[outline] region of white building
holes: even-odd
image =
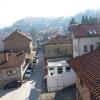
[[[62,89],[75,83],[75,74],[71,68],[66,61],[67,60],[61,59],[48,59],[47,62],[47,69],[48,73],[46,77],[45,77],[47,80],[47,86],[48,92],[55,91]]]
[[[74,26],[70,26],[69,28],[71,32],[72,36],[73,46],[73,57],[79,56],[89,52],[91,52],[96,49],[98,41],[99,43],[100,41],[100,36],[99,38],[100,34],[100,25],[72,25]]]

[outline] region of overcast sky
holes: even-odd
[[[87,9],[92,9],[96,10],[96,9],[100,8],[100,0],[0,0],[0,25],[7,26],[5,25],[10,25],[16,21],[17,20],[22,19],[20,18],[33,17],[52,17],[67,16],[71,16],[77,13],[82,12]]]

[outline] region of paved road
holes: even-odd
[[[43,53],[40,51],[38,54],[38,58],[39,58],[38,62],[35,67],[33,73],[32,78],[21,86],[21,87],[17,89],[7,90],[1,90],[0,93],[0,100],[38,100],[38,98],[42,90],[42,81],[43,77],[42,73],[43,61]]]
[[[29,100],[34,100],[38,100],[40,94],[42,90],[42,84],[43,76],[42,72],[43,62],[43,54],[40,50],[39,54],[38,58],[39,58],[38,62],[34,70],[32,80],[33,78],[35,82],[36,80],[35,89],[31,89],[30,96],[29,95]],[[31,98],[32,98],[33,99],[31,99]]]

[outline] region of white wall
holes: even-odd
[[[99,42],[100,42],[100,38],[98,37],[93,37],[89,38],[91,37],[88,37],[84,38],[73,38],[73,57],[74,57],[84,54],[84,45],[87,45],[88,47],[88,53],[90,50],[90,45],[94,45],[94,51],[96,49],[98,41]]]
[[[3,39],[5,38],[1,37],[0,38],[0,52],[4,50],[4,46]]]
[[[67,72],[64,70],[63,74],[60,74],[52,76],[48,76],[47,79],[47,84],[48,92],[55,91],[59,90],[63,88],[71,85],[74,84],[76,79],[75,74],[71,68],[71,71]]]

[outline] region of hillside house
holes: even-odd
[[[69,26],[69,29],[71,33],[72,37],[72,41],[73,47],[72,46],[73,50],[73,57],[76,57],[82,55],[86,53],[91,52],[96,49],[98,41],[99,43],[100,41],[100,36],[99,38],[100,34],[100,25],[84,25],[81,24],[77,25],[73,25]]]
[[[59,35],[55,36],[57,37],[53,37],[48,40],[44,45],[45,49],[45,57],[48,58],[57,58],[61,57],[62,58],[67,56],[72,55],[72,42],[70,37]]]
[[[27,35],[28,34],[20,31],[21,30],[17,30],[15,31],[7,37],[4,39],[4,49],[7,51],[11,51],[12,50],[14,52],[24,51],[28,51],[30,54],[32,52],[33,48],[32,38],[31,37]]]
[[[29,63],[31,63],[32,57],[29,58],[30,54],[29,54],[26,52],[16,52],[18,53],[10,52],[4,52],[0,53],[0,86],[1,86],[14,79],[16,79],[20,81],[22,81],[24,76],[24,74],[26,70],[28,67]]]

